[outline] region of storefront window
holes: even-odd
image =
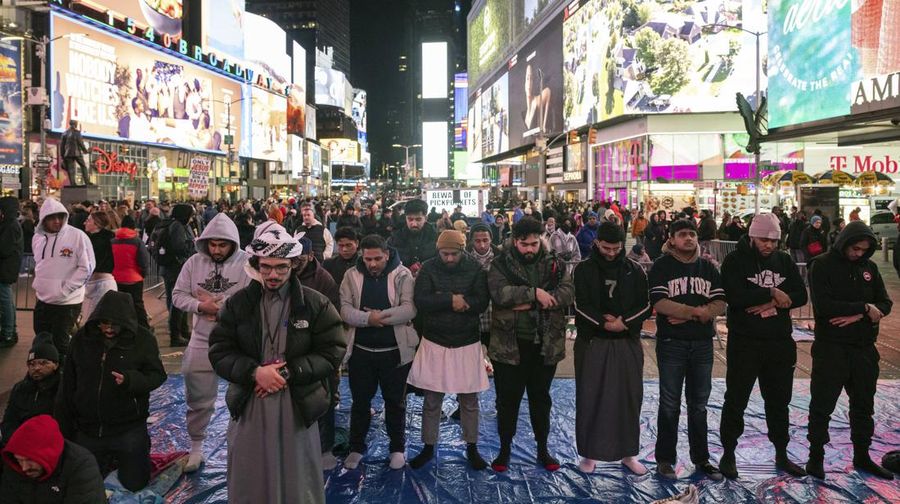
[[[90,152],[90,171],[104,199],[139,201],[150,197],[149,160],[149,151],[146,146],[97,141],[91,141],[89,146]]]

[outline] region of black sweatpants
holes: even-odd
[[[137,283],[129,284],[117,283],[117,291],[129,294],[133,300],[136,312],[138,324],[145,328],[150,329],[148,317],[143,299],[143,285],[142,281]]]
[[[64,362],[68,350],[71,337],[77,329],[78,318],[83,304],[59,305],[48,304],[38,300],[35,306],[33,316],[33,326],[35,334],[42,332],[50,332],[53,336],[53,342],[59,353],[61,367]]]
[[[518,346],[521,364],[513,365],[497,362],[493,362],[496,394],[497,422],[501,446],[510,446],[516,432],[520,406],[523,396],[527,390],[531,425],[539,448],[546,447],[550,428],[550,415],[552,404],[550,393],[550,387],[556,371],[556,365],[545,365],[540,345],[518,339]]]
[[[143,489],[149,482],[151,470],[150,451],[151,442],[145,425],[141,424],[122,433],[98,438],[81,433],[77,433],[75,442],[90,451],[94,456],[104,477],[114,468],[118,468],[118,476],[119,480],[125,488],[133,492]]]
[[[406,381],[412,363],[400,365],[400,355],[399,350],[383,352],[371,352],[355,347],[348,362],[349,385],[352,398],[349,439],[351,452],[364,454],[366,450],[366,439],[371,423],[371,401],[380,386],[385,408],[385,420],[390,452],[405,452]]]
[[[808,438],[811,450],[817,448],[821,450],[830,440],[828,432],[828,424],[842,390],[846,390],[849,400],[849,419],[852,441],[855,451],[868,451],[874,432],[874,400],[879,369],[880,356],[874,344],[862,346],[847,345],[825,341],[817,340],[812,345],[812,357],[811,396],[809,410]]]
[[[729,339],[726,353],[727,357],[726,389],[720,427],[720,436],[725,452],[733,452],[744,429],[744,415],[755,381],[759,380],[760,392],[763,398],[769,439],[778,450],[786,450],[789,440],[789,412],[788,407],[791,400],[794,368],[796,363],[796,343],[790,338],[774,340],[752,340],[748,338],[733,337]]]

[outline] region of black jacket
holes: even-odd
[[[8,468],[4,468],[0,488],[0,504],[93,504],[106,502],[106,498],[103,481],[95,458],[90,451],[70,441],[65,441],[62,454],[52,474],[46,480],[37,481]]]
[[[424,263],[416,279],[414,293],[414,301],[419,314],[423,314],[423,338],[447,348],[456,348],[466,346],[480,341],[479,315],[486,310],[490,301],[486,276],[481,266],[466,254],[462,254],[459,264],[452,269],[447,267],[439,257],[432,258]],[[462,294],[470,309],[464,312],[455,312],[452,307],[452,294]]]
[[[161,386],[168,378],[161,362],[156,339],[149,330],[138,325],[135,309],[130,294],[111,291],[103,295],[87,322],[72,338],[63,373],[55,414],[65,438],[72,439],[76,431],[95,437],[114,435],[145,424],[149,414],[149,393]],[[122,327],[111,347],[107,349],[107,339],[98,326],[104,319]],[[124,382],[117,386],[112,372],[124,374]]]
[[[303,286],[310,288],[326,297],[337,309],[340,305],[339,287],[336,283],[331,274],[323,267],[319,261],[313,258],[302,271],[297,272],[297,276]]]
[[[94,233],[89,233],[88,236],[92,246],[95,258],[95,265],[94,272],[101,273],[112,273],[114,268],[114,259],[112,249],[112,242],[115,238],[115,233],[107,229],[101,229]]]
[[[43,414],[52,415],[60,381],[60,374],[58,371],[38,382],[26,375],[24,379],[13,386],[0,428],[0,447],[4,446],[15,430],[27,420],[35,416]]]
[[[893,305],[877,266],[870,258],[875,252],[877,242],[874,233],[862,221],[855,221],[848,224],[841,233],[830,251],[815,258],[810,264],[810,291],[815,317],[815,339],[858,346],[874,344],[879,331],[879,323],[873,323],[866,313],[866,304],[873,304],[887,317]],[[872,246],[862,258],[854,262],[849,261],[844,254],[845,248],[861,240],[868,240]],[[837,327],[829,322],[833,317],[863,314],[863,319],[844,327]]]
[[[647,276],[640,265],[626,257],[624,247],[614,262],[609,262],[602,258],[596,248],[592,246],[590,257],[577,265],[572,276],[575,287],[575,320],[578,338],[600,337],[614,339],[629,337],[639,338],[643,321],[650,317],[652,312],[649,301],[649,292]],[[620,333],[609,332],[604,327],[606,314],[622,318],[628,330]],[[615,281],[607,281],[608,277],[614,275]]]
[[[15,197],[2,197],[0,201],[0,212],[2,212],[2,220],[0,220],[0,283],[7,284],[15,283],[18,279],[18,275],[24,248],[23,230],[17,219],[19,204]]]
[[[331,391],[329,379],[340,365],[346,351],[347,341],[340,316],[335,308],[326,297],[300,284],[294,275],[290,280],[290,312],[285,357],[290,374],[289,389],[296,410],[307,428],[326,412],[330,404]],[[255,280],[248,286],[232,295],[219,313],[219,320],[209,336],[209,359],[217,375],[230,382],[226,396],[226,402],[232,419],[239,419],[254,391],[253,371],[262,363],[263,353],[261,331],[260,301],[263,294],[262,285]]]
[[[822,248],[822,254],[829,249],[829,241],[823,227],[818,229],[809,224],[801,233],[800,248],[807,256],[807,260],[811,259],[811,255],[808,248],[811,243],[818,242]]]
[[[346,271],[355,267],[358,259],[358,255],[354,256],[348,260],[343,259],[339,254],[334,254],[332,257],[324,261],[323,266],[339,287],[342,282]],[[340,305],[336,305],[337,308]]]
[[[804,306],[808,300],[806,288],[797,266],[787,253],[776,250],[767,258],[762,257],[756,249],[752,247],[749,237],[745,236],[738,242],[736,249],[724,258],[721,268],[722,285],[725,291],[727,306],[727,322],[729,337],[759,340],[790,339],[792,332],[790,309]],[[791,298],[792,304],[789,309],[777,309],[777,315],[763,318],[746,312],[747,308],[764,304],[772,300],[771,288],[775,287],[784,292]]]
[[[800,241],[804,230],[807,226],[807,222],[805,219],[795,218],[791,223],[789,229],[787,243],[789,249],[800,249],[801,245]]]
[[[698,228],[698,241],[710,241],[716,239],[717,231],[717,225],[715,220],[712,216],[701,219]]]
[[[436,243],[438,236],[438,232],[434,225],[426,223],[420,232],[414,233],[410,231],[408,227],[404,226],[396,230],[387,243],[396,249],[404,266],[409,267],[417,263],[421,263],[437,255]]]

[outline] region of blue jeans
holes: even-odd
[[[677,460],[676,448],[678,437],[678,427],[681,408],[681,394],[684,386],[687,405],[688,427],[688,437],[690,445],[690,458],[695,465],[709,461],[707,417],[707,404],[711,391],[711,375],[713,364],[713,344],[711,339],[692,341],[664,338],[657,340],[656,350],[659,372],[660,392],[655,453],[657,462],[676,464]]]
[[[16,311],[13,296],[12,284],[0,283],[0,336],[5,337],[11,337],[16,334]]]

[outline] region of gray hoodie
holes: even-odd
[[[82,231],[68,224],[68,212],[63,204],[52,198],[48,198],[41,207],[39,214],[39,222],[32,240],[32,247],[35,263],[35,276],[32,285],[38,300],[51,305],[70,305],[82,303],[84,298],[85,285],[95,268],[95,259],[92,245],[87,235]],[[65,214],[65,220],[58,233],[48,233],[44,227],[44,220],[48,215]]]
[[[202,234],[196,241],[197,254],[190,257],[182,267],[172,294],[174,304],[177,308],[196,314],[193,318],[194,324],[189,346],[196,349],[207,350],[209,334],[215,325],[215,321],[199,313],[199,306],[204,299],[215,299],[221,308],[226,299],[249,284],[250,279],[243,268],[249,258],[248,253],[240,249],[240,242],[237,227],[231,219],[223,213],[219,213],[207,224]],[[216,263],[209,255],[207,242],[212,239],[227,240],[234,244],[234,251],[223,263]]]

